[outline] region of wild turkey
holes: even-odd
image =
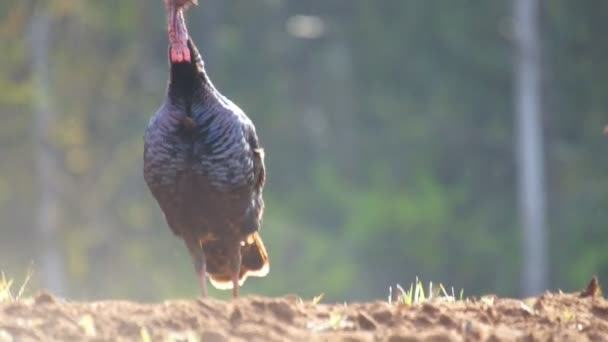
[[[262,195],[265,179],[264,154],[259,142],[254,125],[241,109],[218,91],[207,75],[201,55],[188,35],[183,13],[188,6],[197,3],[193,0],[166,0],[168,19],[170,73],[165,100],[151,119],[145,135],[143,172],[146,183],[162,210],[168,225],[175,234],[183,239],[191,255],[199,279],[202,297],[207,297],[206,273],[214,287],[222,289],[233,289],[233,296],[238,297],[239,288],[248,276],[265,276],[269,270],[268,256],[258,231],[260,227],[264,206]]]

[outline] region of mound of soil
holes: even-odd
[[[221,301],[212,299],[169,301],[157,304],[144,304],[125,301],[65,302],[44,292],[32,298],[14,302],[0,303],[0,341],[60,340],[79,341],[345,341],[389,341],[393,342],[416,341],[548,341],[608,341],[608,301],[596,294],[559,294],[547,293],[541,296],[522,300],[497,298],[492,295],[480,299],[452,302],[438,300],[409,306],[402,304],[379,302],[328,305],[303,302],[294,297],[269,298],[247,297],[232,301]]]

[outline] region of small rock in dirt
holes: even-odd
[[[56,303],[56,299],[49,293],[45,291],[40,291],[39,293],[35,295],[34,300],[35,305],[48,304]]]
[[[359,325],[361,329],[368,330],[374,330],[376,329],[378,324],[376,323],[374,319],[367,314],[363,312],[360,312],[357,316],[356,320]]]
[[[285,302],[273,302],[268,304],[268,309],[273,312],[276,317],[284,321],[289,323],[293,322],[294,318],[295,318],[295,314],[290,305]]]

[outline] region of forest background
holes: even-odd
[[[266,278],[248,280],[243,292],[270,295],[294,293],[308,298],[323,292],[330,301],[386,298],[389,285],[410,283],[415,277],[465,289],[465,294],[521,295],[525,261],[518,178],[514,14],[512,1],[387,0],[383,1],[203,0],[186,15],[190,32],[204,56],[209,73],[220,90],[242,107],[254,121],[267,154],[266,214],[262,231],[271,259],[271,272]],[[160,0],[80,0],[0,1],[0,269],[18,279],[33,264],[33,288],[46,287],[71,298],[123,297],[142,300],[197,296],[198,290],[191,262],[180,240],[172,236],[142,179],[143,132],[163,98],[167,76],[167,42],[164,6]],[[540,1],[538,20],[542,101],[542,157],[546,205],[546,288],[569,290],[581,287],[593,274],[608,277],[608,162],[605,157],[608,140],[601,131],[608,122],[608,1]]]

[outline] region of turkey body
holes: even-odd
[[[206,296],[205,275],[208,274],[213,285],[221,289],[232,288],[234,295],[238,296],[238,288],[249,275],[264,276],[268,271],[268,257],[259,233],[264,206],[262,195],[265,180],[264,155],[253,124],[241,109],[217,91],[205,71],[201,55],[192,41],[188,38],[188,47],[192,56],[192,62],[171,63],[169,84],[164,102],[150,121],[145,135],[144,154],[144,179],[163,212],[168,225],[175,234],[183,239],[191,255],[200,280],[202,293]]]

